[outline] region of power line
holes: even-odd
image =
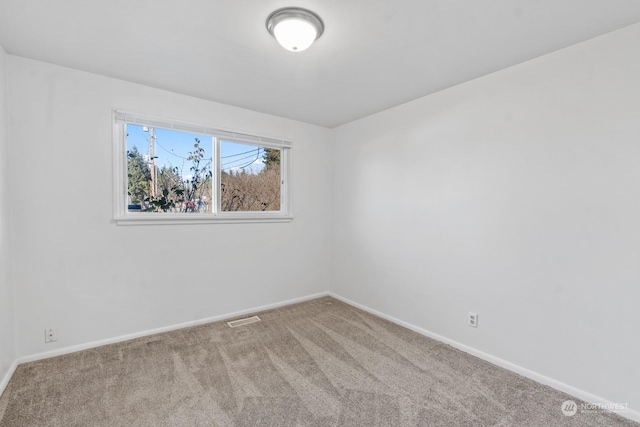
[[[248,163],[244,165],[235,167],[227,168],[226,168],[222,170],[228,171],[234,169],[243,169],[249,166],[250,166],[255,163],[258,159],[254,159],[254,160],[249,163]]]
[[[157,142],[157,137],[156,140],[156,145],[158,146],[171,155],[172,155],[181,159],[185,160],[189,160],[189,158],[181,156],[177,154],[172,150],[170,151]],[[205,159],[202,160],[207,160],[212,161],[212,158],[207,158]]]
[[[259,153],[259,149],[257,155],[256,153],[256,158],[250,162],[244,165],[235,167],[233,168],[239,169],[243,169],[249,166],[250,166],[257,161],[258,161],[260,152]],[[229,170],[232,168],[227,168],[225,169]],[[252,156],[247,156],[250,157],[254,157]],[[235,161],[234,162],[230,162],[230,163],[234,163]],[[227,164],[229,164],[228,162]]]
[[[256,159],[246,166],[253,164],[257,160],[261,150],[263,150],[263,147],[257,147],[259,148],[239,153],[225,156],[221,156],[220,159],[224,159],[228,158],[237,157],[246,154],[252,153],[256,152]],[[157,146],[167,153],[175,157],[185,160],[189,160],[188,157],[181,156],[177,154],[172,150],[166,148],[158,142],[158,137],[156,136],[154,141]],[[253,155],[250,155],[224,163],[221,163],[221,167],[245,160],[253,157]],[[212,158],[201,159],[211,161],[212,161]]]
[[[234,160],[224,163],[221,164],[221,168],[222,167],[248,159],[254,157],[252,154],[251,156],[247,156],[239,159]],[[255,160],[254,160],[249,164],[251,164],[258,160],[260,153],[259,149],[257,153],[256,152]]]
[[[163,149],[165,152],[169,153],[169,154],[182,159],[187,160],[188,160],[188,158],[178,155],[175,152],[167,150],[167,149],[157,142],[157,139],[156,141],[156,145]]]
[[[263,148],[262,147],[258,147],[257,149],[252,150],[241,153],[226,156],[222,156],[220,157],[221,159],[235,157],[245,154],[250,153],[257,151],[259,151]]]

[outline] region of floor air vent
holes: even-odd
[[[233,328],[233,327],[237,327],[261,321],[261,319],[257,316],[254,316],[246,318],[227,322],[228,325]]]

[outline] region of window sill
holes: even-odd
[[[118,225],[128,226],[133,225],[175,225],[198,224],[221,224],[244,223],[279,223],[290,222],[294,219],[291,215],[277,214],[252,214],[228,215],[220,214],[216,215],[210,214],[177,214],[155,213],[134,213],[136,214],[125,215],[113,218],[113,221]]]

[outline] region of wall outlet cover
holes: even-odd
[[[468,325],[472,327],[477,328],[478,326],[478,315],[477,313],[469,312],[468,315]]]
[[[45,343],[55,342],[57,339],[57,333],[55,328],[46,328],[45,331]]]

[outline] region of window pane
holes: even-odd
[[[222,140],[220,144],[221,179],[220,177],[221,212],[239,211],[280,211],[281,171],[281,150],[232,142]]]
[[[212,137],[158,128],[127,124],[127,145],[128,207],[129,212],[202,212],[212,212]]]

